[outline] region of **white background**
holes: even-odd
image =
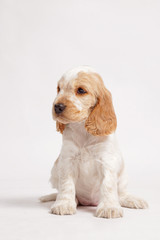
[[[3,240],[32,239],[110,239],[160,239],[159,221],[160,213],[160,159],[159,155],[160,113],[160,1],[152,0],[117,1],[99,0],[51,0],[1,0],[0,5],[0,144],[1,148],[0,153],[0,202],[0,235]],[[56,94],[56,82],[66,70],[79,65],[89,65],[95,68],[101,75],[107,88],[111,91],[118,120],[117,136],[124,156],[129,178],[129,190],[147,200],[150,206],[150,210],[136,210],[124,209],[124,218],[111,220],[103,219],[98,219],[94,217],[95,208],[78,208],[76,216],[66,216],[62,217],[48,214],[50,203],[41,205],[38,201],[39,196],[53,192],[48,182],[51,168],[60,150],[61,144],[61,135],[57,133],[51,115],[52,102]]]

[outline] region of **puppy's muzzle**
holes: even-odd
[[[64,104],[60,103],[59,104],[55,104],[54,108],[57,115],[58,114],[59,114],[63,112],[66,107]]]

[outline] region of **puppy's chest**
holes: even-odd
[[[96,175],[98,175],[98,164],[97,157],[96,153],[89,148],[85,147],[87,148],[84,148],[80,149],[78,155],[76,157],[76,161],[78,172],[78,180],[87,180],[92,179],[93,182],[93,177]]]
[[[92,153],[87,149],[83,148],[80,152],[76,159],[78,164],[78,174],[76,184],[76,195],[79,202],[83,205],[97,205],[99,198],[100,178],[100,177],[97,159],[96,160],[96,156],[92,151]]]

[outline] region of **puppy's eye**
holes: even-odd
[[[83,94],[87,93],[84,89],[80,88],[78,88],[77,93],[79,94]]]
[[[60,91],[60,87],[58,85],[57,90],[58,94]]]

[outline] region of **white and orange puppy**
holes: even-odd
[[[57,96],[53,104],[53,117],[56,121],[57,125],[57,130],[63,134],[63,143],[60,154],[53,167],[50,180],[53,187],[58,190],[58,194],[52,194],[41,198],[41,201],[45,201],[56,200],[51,208],[51,212],[59,215],[70,214],[74,214],[76,211],[77,204],[97,206],[96,216],[106,218],[117,218],[123,216],[123,212],[122,207],[137,208],[147,208],[147,203],[143,200],[129,194],[126,189],[127,181],[124,168],[124,164],[121,153],[118,147],[114,133],[116,129],[117,123],[115,112],[113,107],[111,94],[105,87],[101,78],[91,67],[83,66],[71,70],[64,74],[58,83],[57,92]]]

